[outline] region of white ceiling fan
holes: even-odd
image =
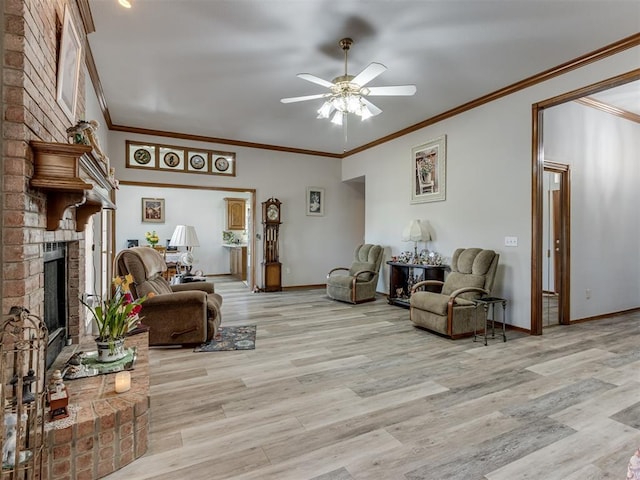
[[[364,97],[373,96],[410,96],[416,93],[416,85],[405,85],[370,87],[365,86],[371,81],[385,71],[387,67],[379,63],[374,62],[370,64],[356,76],[347,74],[348,51],[353,43],[352,38],[344,38],[339,41],[339,46],[344,51],[345,59],[345,70],[344,75],[336,77],[332,81],[328,81],[311,74],[303,73],[296,75],[302,79],[329,88],[330,92],[318,94],[280,99],[282,103],[291,103],[324,98],[325,101],[318,111],[318,118],[328,118],[332,116],[331,122],[342,126],[344,117],[349,113],[357,114],[363,120],[379,114],[383,111]]]

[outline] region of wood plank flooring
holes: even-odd
[[[396,480],[489,479],[588,480],[625,478],[628,460],[640,443],[640,313],[573,325],[547,328],[539,338],[508,331],[508,341],[492,340],[487,347],[470,339],[451,341],[413,327],[408,320],[408,310],[388,305],[382,296],[374,302],[354,306],[329,300],[323,290],[253,294],[240,283],[215,279],[217,292],[223,294],[223,325],[257,324],[257,349],[250,351],[195,353],[189,348],[151,348],[151,429],[149,451],[138,461],[105,478],[110,480],[125,479]]]

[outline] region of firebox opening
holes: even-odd
[[[44,248],[44,320],[49,333],[49,340],[46,358],[46,368],[50,366],[62,350],[66,343],[68,318],[67,279],[67,245],[61,241],[54,243],[45,243]]]

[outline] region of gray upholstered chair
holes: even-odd
[[[330,298],[341,301],[352,303],[359,303],[375,300],[376,289],[378,281],[380,267],[383,256],[383,250],[380,245],[365,244],[357,247],[354,254],[354,259],[351,267],[337,267],[330,270],[327,276],[327,294]]]
[[[435,280],[428,280],[416,283],[413,287],[410,299],[410,319],[414,325],[453,338],[457,338],[472,335],[474,331],[476,309],[473,299],[489,295],[493,287],[499,256],[495,251],[476,248],[456,249],[453,255],[450,267],[451,271],[443,282]],[[440,293],[425,291],[420,290],[429,285],[442,287]],[[484,325],[484,309],[480,308],[478,312],[478,322]]]
[[[134,299],[153,293],[155,295],[143,302],[141,313],[143,324],[149,327],[149,345],[200,344],[213,338],[216,334],[221,321],[220,307],[222,302],[222,297],[214,292],[214,284],[209,282],[194,282],[176,285],[170,285],[163,275],[167,267],[161,254],[151,247],[132,247],[118,253],[114,261],[115,273],[120,276],[131,274],[133,278],[131,290]]]

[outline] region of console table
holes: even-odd
[[[410,286],[420,281],[427,280],[433,280],[444,281],[445,272],[449,270],[449,265],[436,265],[413,264],[388,261],[386,263],[389,267],[390,273],[388,303],[394,305],[409,308]],[[425,290],[430,291],[438,292],[441,290],[436,286],[428,286]]]

